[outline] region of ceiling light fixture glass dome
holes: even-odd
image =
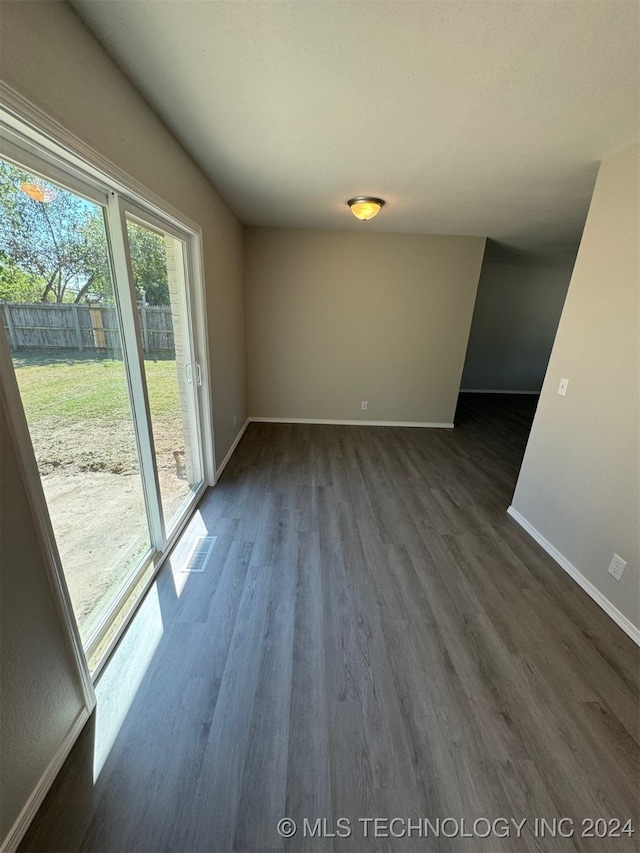
[[[369,220],[375,217],[385,203],[383,199],[372,197],[360,196],[350,199],[347,203],[350,208],[352,213],[359,219],[365,221]]]

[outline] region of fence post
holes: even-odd
[[[90,313],[92,324],[92,331],[95,348],[106,348],[106,342],[101,307],[90,307]]]
[[[79,351],[83,351],[84,348],[82,338],[80,326],[79,321],[78,311],[78,307],[76,303],[72,303],[72,312],[74,324],[76,335],[77,343]]]
[[[7,303],[3,303],[4,314],[6,321],[8,332],[9,342],[12,349],[17,349],[18,347],[16,332],[11,314],[11,305]]]
[[[147,311],[146,306],[142,305],[141,309],[143,348],[143,352],[148,352],[149,348],[148,323],[147,322]]]

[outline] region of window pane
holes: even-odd
[[[184,253],[184,244],[169,234],[162,234],[132,220],[127,220],[127,229],[134,280],[138,297],[138,307],[147,386],[162,505],[166,525],[169,530],[185,508],[202,479],[196,419],[196,407],[194,391],[194,373],[190,355],[191,345],[187,310]]]
[[[12,352],[14,366],[62,564],[82,638],[85,643],[150,547],[148,528],[118,316],[107,251],[103,211],[101,207],[4,161],[0,161],[0,311]]]

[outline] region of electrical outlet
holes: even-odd
[[[620,580],[624,572],[627,565],[627,562],[618,555],[614,554],[608,569],[608,571],[616,580]]]
[[[234,416],[233,421],[233,425],[235,429],[237,426],[237,416]]]
[[[558,395],[565,396],[567,392],[568,384],[569,380],[566,378],[561,378],[559,386],[557,393]]]
[[[366,411],[368,408],[368,401],[362,401],[361,404],[361,409],[362,411]]]

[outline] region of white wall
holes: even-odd
[[[245,279],[247,291],[250,415],[262,417],[384,421],[422,423],[452,423],[485,242],[484,238],[346,232],[248,227],[245,238]],[[368,401],[368,411],[361,411],[361,400]]]
[[[533,426],[513,500],[513,508],[555,548],[631,623],[640,628],[639,529],[639,402],[640,186],[639,163],[640,149],[636,145],[614,155],[602,163]],[[606,571],[614,551],[629,562],[625,575],[618,583]],[[562,377],[570,379],[566,397],[556,395]]]
[[[571,276],[571,268],[517,264],[491,263],[485,261],[482,268],[461,384],[463,390],[518,391],[540,392]]]
[[[246,417],[246,332],[242,270],[242,228],[207,180],[69,7],[61,2],[2,2],[0,6],[0,78],[75,134],[80,139],[202,226],[214,404],[214,425],[218,465],[224,457]],[[2,452],[2,509],[0,536],[2,540],[2,619],[0,630],[2,653],[2,784],[0,788],[0,842],[13,823],[38,780],[54,756],[79,706],[78,684],[50,592],[23,489],[17,475],[15,452],[3,429]]]

